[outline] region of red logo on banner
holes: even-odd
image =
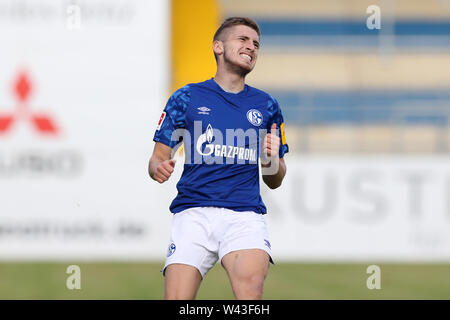
[[[32,124],[33,128],[39,133],[47,135],[56,135],[59,131],[54,120],[49,114],[44,113],[32,112],[29,108],[29,102],[32,89],[32,84],[28,75],[25,71],[21,71],[18,75],[14,83],[13,91],[16,98],[16,111],[10,114],[0,113],[0,134],[4,134],[11,130],[14,123],[21,120],[28,121]]]

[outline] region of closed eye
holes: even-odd
[[[237,39],[244,41],[245,41],[249,39],[248,37],[242,36]],[[260,47],[258,46],[260,46],[258,41],[253,41],[255,47],[258,48]]]

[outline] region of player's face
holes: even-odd
[[[223,55],[225,63],[237,68],[244,74],[249,73],[255,67],[259,49],[259,37],[256,31],[249,27],[244,25],[239,25],[230,28],[224,41],[222,41],[224,50]]]

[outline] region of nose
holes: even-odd
[[[255,50],[255,46],[252,41],[248,41],[246,44],[246,49],[248,49],[253,52]]]

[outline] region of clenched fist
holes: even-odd
[[[171,160],[167,160],[163,161],[157,166],[152,178],[157,181],[157,182],[162,183],[168,180],[173,172],[176,161],[175,159],[169,159]]]

